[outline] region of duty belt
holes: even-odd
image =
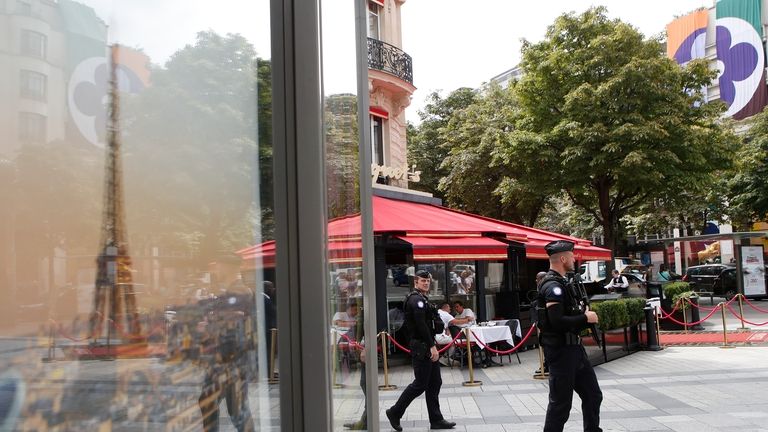
[[[568,332],[569,333],[542,333],[540,336],[540,341],[542,345],[556,346],[573,345],[581,345],[581,338],[579,335]]]

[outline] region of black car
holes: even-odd
[[[702,265],[689,267],[686,272],[683,281],[689,282],[693,291],[710,291],[715,295],[730,299],[738,292],[738,288],[736,274],[736,269],[735,265],[717,264]],[[766,286],[768,286],[768,280],[766,280]]]
[[[697,291],[710,291],[719,296],[725,296],[730,299],[737,292],[735,275],[735,266],[722,264],[707,264],[688,267],[682,280],[690,284],[692,290]],[[721,279],[721,274],[730,269],[734,270],[734,273]],[[718,283],[714,283],[717,279]],[[731,278],[733,283],[730,283]]]

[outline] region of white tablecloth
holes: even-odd
[[[514,346],[514,341],[509,326],[503,325],[505,326],[473,326],[469,328],[472,334],[470,336],[472,341],[476,340],[480,342],[480,348],[481,348],[490,343],[500,341],[505,341],[512,346]]]
[[[518,338],[522,338],[522,333],[519,320],[515,319],[512,319],[508,320],[494,320],[490,322],[494,322],[496,326],[507,326],[507,321],[516,321],[517,323],[516,335]]]

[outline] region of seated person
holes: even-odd
[[[468,327],[474,324],[476,320],[476,316],[472,310],[468,308],[465,308],[462,302],[458,300],[454,302],[454,308],[458,314],[451,325],[455,325],[459,327]]]
[[[444,332],[435,336],[435,342],[440,345],[446,345],[450,343],[452,339],[449,329],[449,325],[457,325],[454,323],[456,319],[450,314],[450,305],[447,303],[443,303],[438,310],[438,313],[443,322],[444,326]]]
[[[356,301],[350,301],[347,307],[346,311],[342,311],[336,312],[332,320],[333,326],[340,330],[348,330],[354,327],[357,322],[358,308]]]
[[[612,272],[612,277],[609,282],[605,287],[609,292],[613,292],[618,291],[626,292],[629,288],[629,284],[626,277],[620,274],[618,270],[614,269]]]
[[[663,282],[667,282],[672,281],[677,276],[673,274],[670,270],[666,264],[661,264],[660,267],[658,275],[658,281]]]

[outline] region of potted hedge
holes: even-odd
[[[700,316],[698,307],[698,294],[692,290],[688,282],[677,281],[669,283],[663,286],[664,298],[661,302],[662,310],[667,314],[671,312],[678,304],[677,311],[671,316],[676,320],[682,322],[696,322],[700,320]],[[659,325],[665,329],[671,329],[678,330],[686,327],[669,320],[662,320]],[[687,327],[691,329],[699,330],[703,328],[700,324]],[[692,302],[696,306],[690,306]]]

